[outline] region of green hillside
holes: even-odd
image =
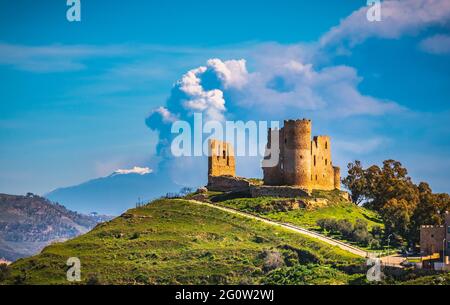
[[[380,233],[384,226],[377,213],[359,206],[345,199],[342,192],[336,190],[334,191],[314,191],[311,196],[295,198],[284,198],[268,197],[248,198],[248,196],[231,196],[227,194],[212,192],[207,193],[207,198],[203,199],[217,204],[285,223],[288,223],[312,230],[320,231],[320,233],[346,242],[369,251],[383,251],[384,247],[381,243],[380,236],[373,236],[371,233],[374,226]],[[358,233],[359,239],[343,234],[341,230],[340,232],[322,230],[318,224],[318,220],[331,220],[336,222],[343,221],[349,224],[345,225],[353,228],[348,229],[354,231],[358,224],[363,224],[364,229]]]
[[[79,257],[82,265],[82,283],[127,284],[228,284],[252,283],[345,284],[364,281],[365,276],[364,261],[340,249],[264,223],[180,199],[166,199],[156,201],[146,206],[132,210],[113,220],[99,225],[90,232],[68,241],[47,246],[38,256],[18,260],[11,265],[3,283],[50,284],[66,284],[66,260],[70,257]]]
[[[287,199],[270,197],[250,198],[238,198],[228,199],[216,193],[210,197],[212,201],[225,206],[230,207],[244,211],[259,214],[272,219],[297,225],[307,228],[314,229],[318,228],[316,223],[318,219],[329,218],[350,220],[353,224],[359,219],[367,222],[369,228],[377,225],[381,226],[383,225],[376,213],[367,209],[358,206],[353,203],[348,201],[341,197],[337,191],[314,191],[310,199],[306,198],[303,200],[327,199],[328,205],[316,208],[305,209],[305,208],[292,209],[280,207],[280,202]]]

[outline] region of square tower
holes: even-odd
[[[219,141],[211,138],[208,142],[209,147],[208,160],[208,176],[235,176],[235,160],[233,148],[231,144],[226,142]]]

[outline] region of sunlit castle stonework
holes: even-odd
[[[254,196],[272,196],[293,197],[300,196],[315,190],[340,190],[340,168],[332,165],[331,148],[331,140],[329,136],[316,136],[311,140],[311,120],[303,119],[301,120],[284,120],[284,127],[279,130],[268,130],[268,139],[266,159],[274,158],[279,161],[272,167],[262,167],[264,176],[262,184],[255,185],[251,180],[235,176],[235,160],[232,145],[228,143],[215,140],[209,140],[208,177],[207,189],[218,191],[249,191]],[[272,149],[273,135],[279,141],[278,149]],[[276,151],[278,156],[269,155],[271,151]]]
[[[263,167],[265,185],[287,185],[300,187],[310,191],[314,189],[323,190],[327,190],[340,189],[340,168],[332,165],[331,150],[331,141],[329,136],[315,136],[311,141],[311,130],[312,124],[311,120],[304,119],[302,120],[284,120],[284,127],[278,130],[279,150],[279,161],[277,165],[273,167]],[[269,129],[268,136],[268,149],[272,144],[271,135],[274,133]]]

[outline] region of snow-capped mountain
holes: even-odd
[[[77,185],[57,189],[45,195],[49,199],[63,204],[69,209],[83,213],[88,213],[95,212],[108,215],[118,215],[126,210],[135,206],[138,201],[144,202],[164,195],[168,193],[178,192],[183,186],[177,184],[172,181],[168,175],[163,172],[154,173],[149,167],[138,167],[136,166],[130,169],[118,169],[108,176],[95,179]]]

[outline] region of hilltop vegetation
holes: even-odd
[[[425,224],[432,225],[439,225],[443,224],[445,212],[450,210],[450,195],[443,193],[433,193],[431,187],[425,182],[421,182],[417,185],[413,183],[412,179],[408,175],[408,171],[400,162],[393,160],[385,160],[382,167],[374,165],[364,169],[359,161],[348,164],[348,175],[342,182],[351,192],[352,200],[356,203],[361,203],[367,208],[379,214],[385,226],[385,236],[392,235],[392,240],[394,244],[400,245],[402,244],[414,247],[418,243],[419,239],[420,226]]]
[[[343,250],[271,225],[184,200],[176,199],[162,199],[139,208],[133,209],[113,220],[99,225],[88,233],[68,241],[47,246],[38,256],[19,260],[11,265],[5,283],[47,284],[67,284],[65,262],[70,257],[79,257],[82,265],[82,283],[127,284],[235,284],[282,283],[279,274],[296,272],[299,267],[308,269],[310,275],[303,278],[301,282],[319,284],[343,284],[364,281],[365,272],[347,272],[364,265],[362,260]]]
[[[361,247],[371,247],[378,250],[382,245],[380,235],[383,228],[383,224],[379,216],[376,212],[361,207],[345,199],[340,191],[314,191],[310,197],[292,199],[286,198],[265,197],[255,198],[233,198],[234,196],[218,193],[209,193],[208,200],[220,205],[229,207],[265,217],[271,219],[300,226],[306,228],[320,231],[324,234],[349,242]],[[323,222],[339,224],[331,230],[322,226]],[[346,232],[340,228],[351,232]],[[375,232],[379,234],[372,234]]]

